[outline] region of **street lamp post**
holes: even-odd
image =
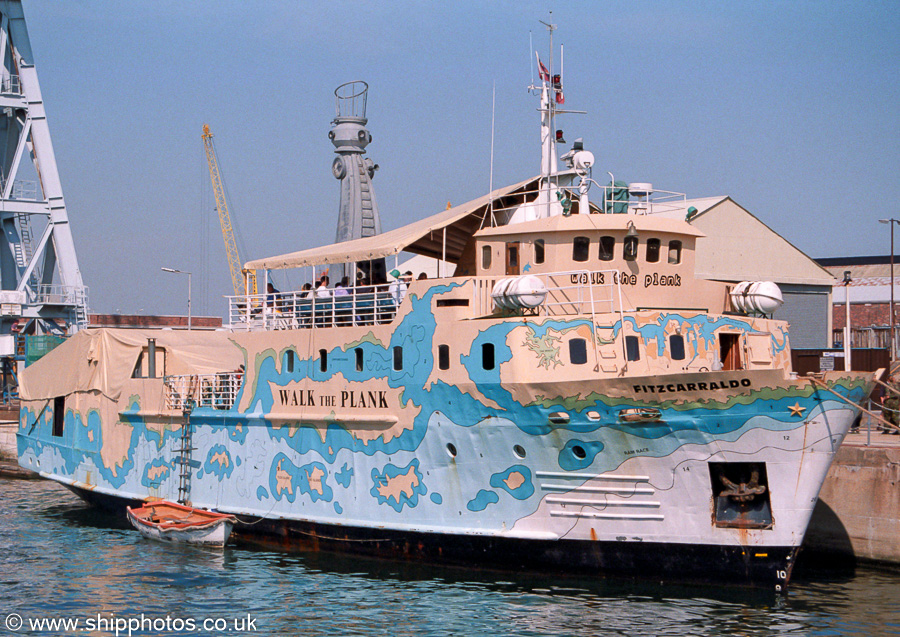
[[[892,363],[896,359],[895,350],[895,322],[894,299],[894,223],[900,224],[900,220],[893,218],[888,219],[879,219],[879,222],[889,224],[891,230],[890,234],[891,238],[890,263],[891,280],[890,285],[891,289],[890,294],[890,323],[891,327],[890,336],[890,343],[891,359]]]
[[[191,279],[192,275],[191,272],[170,268],[162,267],[162,271],[170,273],[174,273],[185,274],[188,276],[188,330],[192,330],[192,321],[191,298]]]
[[[850,270],[845,271],[843,280],[845,291],[845,317],[844,340],[845,371],[851,371],[852,338],[850,318],[850,310],[849,287],[852,280]]]

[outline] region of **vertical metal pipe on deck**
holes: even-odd
[[[147,347],[148,355],[148,378],[156,378],[156,340],[153,338],[148,338],[148,343]]]

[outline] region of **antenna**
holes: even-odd
[[[494,200],[493,193],[493,171],[494,149],[495,117],[495,107],[496,85],[495,79],[494,81],[492,96],[492,109],[491,132],[490,170],[489,177],[489,189],[490,197],[489,208],[488,208],[491,219],[491,226],[495,226],[496,224],[494,216],[493,204]],[[482,219],[482,228],[484,223],[484,219]]]
[[[531,30],[529,30],[529,54],[528,54],[530,61],[530,74],[529,81],[532,86],[534,83],[534,61],[530,59],[531,57],[531,53],[534,52],[533,43],[533,35]]]

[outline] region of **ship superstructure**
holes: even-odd
[[[380,284],[364,279],[352,288],[230,296],[230,331],[215,332],[88,329],[33,365],[24,379],[19,443],[20,464],[67,485],[88,500],[117,506],[150,497],[177,498],[239,516],[236,535],[297,545],[448,562],[674,580],[716,581],[784,588],[830,462],[873,384],[872,374],[834,371],[815,381],[792,374],[787,323],[767,317],[778,302],[778,288],[760,282],[737,287],[694,277],[697,230],[675,213],[689,214],[685,196],[644,183],[599,185],[592,177],[594,157],[577,141],[555,167],[547,161],[541,174],[393,231],[244,264],[248,269],[309,268],[390,258],[404,251],[445,259],[457,266],[452,277]],[[547,129],[558,102],[552,68],[540,71],[541,112]],[[542,156],[555,158],[556,135],[542,134]]]

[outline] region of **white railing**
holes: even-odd
[[[547,290],[546,300],[536,308],[517,311],[538,316],[565,316],[616,312],[624,309],[621,292],[620,273],[614,270],[593,271],[581,270],[536,274],[530,274],[543,282]],[[474,305],[475,316],[483,316],[494,313],[495,308],[492,293],[495,284],[504,277],[479,277],[474,280],[476,301]],[[507,310],[507,313],[517,312]]]
[[[687,198],[685,194],[672,191],[654,190],[647,192],[630,192],[627,186],[603,185],[592,179],[588,179],[590,187],[587,193],[591,205],[599,208],[601,212],[623,214],[655,214],[673,211],[685,211]],[[536,190],[518,191],[499,197],[491,202],[488,215],[499,221],[512,217],[519,209],[532,208],[542,208],[542,215],[570,214],[580,212],[577,205],[579,201],[578,177],[572,178],[572,183],[557,183],[555,177],[551,177],[551,184],[540,187]],[[558,181],[568,180],[571,176],[563,176]],[[489,225],[493,222],[488,218],[484,225]]]
[[[14,180],[12,184],[10,195],[10,199],[18,200],[37,201],[38,199],[37,194],[38,190],[36,181],[24,180]],[[5,192],[8,180],[0,180],[0,192]]]
[[[231,409],[234,404],[243,379],[243,372],[235,371],[201,375],[173,375],[164,377],[164,393],[166,410],[183,410],[190,405],[192,408],[205,407],[222,410]]]
[[[50,305],[63,305],[86,306],[87,302],[87,289],[82,286],[67,286],[55,284],[43,284],[36,287],[34,294],[34,303]]]
[[[257,330],[278,329],[293,329],[374,324],[391,322],[396,314],[398,306],[405,294],[405,287],[393,284],[349,288],[340,288],[328,290],[328,297],[317,296],[315,292],[308,290],[267,294],[229,296],[229,321],[233,329]]]
[[[9,75],[4,77],[0,81],[0,93],[21,95],[22,91],[20,79],[19,75]]]

